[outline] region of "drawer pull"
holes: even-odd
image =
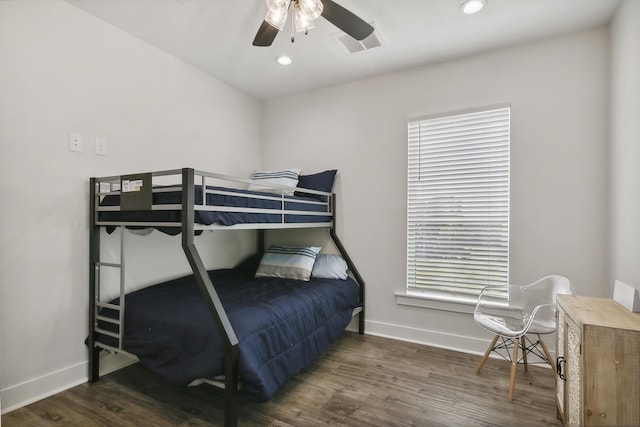
[[[566,359],[563,357],[557,357],[556,362],[556,370],[557,374],[561,380],[566,381],[566,377],[563,372],[563,364],[566,364]]]

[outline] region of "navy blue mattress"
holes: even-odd
[[[312,279],[308,282],[275,278],[253,278],[253,271],[231,269],[209,271],[210,275],[239,341],[239,373],[243,388],[250,398],[257,401],[268,401],[281,385],[316,359],[344,330],[352,318],[352,310],[360,305],[358,285],[352,280]],[[224,373],[223,345],[212,316],[196,283],[191,275],[139,290],[126,296],[124,349],[138,357],[142,364],[175,385],[186,385],[197,379],[213,377]],[[109,345],[110,337],[102,336],[100,340]]]
[[[207,189],[232,192],[232,195],[206,194],[206,205],[211,206],[269,209],[278,210],[282,209],[282,201],[263,199],[250,196],[261,195],[274,196],[273,193],[262,192],[211,186],[207,186]],[[218,224],[229,226],[237,224],[282,223],[282,217],[279,212],[269,213],[259,213],[208,211],[195,210],[195,222],[204,225]],[[285,214],[284,223],[300,223],[331,222],[331,216],[313,214],[316,212],[326,212],[326,205],[308,202],[319,202],[315,198],[295,196],[285,196],[284,210],[308,211],[310,214]],[[99,221],[154,222],[181,222],[181,211],[103,211],[99,213]],[[152,204],[181,204],[181,191],[172,191],[170,192],[154,192]],[[102,201],[99,206],[120,206],[120,195],[108,195]],[[195,205],[202,205],[202,196],[201,185],[196,185],[195,190]],[[180,228],[158,227],[161,231],[171,234],[179,234]]]

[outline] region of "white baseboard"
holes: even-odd
[[[489,340],[468,336],[455,335],[426,329],[414,328],[401,325],[371,321],[365,321],[365,330],[367,334],[410,342],[457,351],[474,354],[483,354],[490,343]]]
[[[0,413],[4,414],[78,385],[88,381],[88,360],[33,379],[0,390],[0,400],[2,403]],[[105,354],[100,356],[100,375],[104,375],[129,365],[136,361],[123,355]]]
[[[467,336],[461,336],[435,331],[382,322],[373,321],[365,319],[365,334],[436,347],[474,354],[484,354],[491,340]],[[358,320],[355,316],[346,329],[352,332],[358,332]]]
[[[404,326],[387,323],[370,321],[365,321],[365,328],[366,334],[426,345],[472,354],[483,355],[490,344],[490,340],[471,336],[455,335],[448,333]],[[555,360],[555,350],[550,348],[551,357]],[[555,343],[555,333],[549,337]],[[500,358],[500,356],[492,353],[490,357]],[[549,342],[545,338],[545,342],[549,347]],[[547,363],[544,366],[550,367]]]

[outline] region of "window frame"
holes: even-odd
[[[506,248],[503,247],[505,258],[500,285],[505,287],[505,292],[500,296],[507,297],[509,271],[510,205],[511,129],[511,106],[506,103],[495,105],[408,119],[407,124],[407,227],[407,249],[406,266],[407,270],[405,292],[396,292],[396,302],[400,304],[462,312],[472,312],[468,307],[475,304],[478,295],[483,285],[472,291],[461,292],[452,285],[453,290],[440,290],[436,287],[418,288],[412,280],[412,270],[411,263],[416,251],[411,249],[411,229],[412,225],[411,210],[412,197],[411,190],[412,159],[412,154],[411,150],[412,126],[445,120],[456,121],[457,119],[489,115],[493,112],[503,113],[506,118],[506,148],[503,147],[502,155],[506,154],[506,177],[503,182],[506,186],[506,202],[503,207],[507,211],[501,216],[506,226],[506,232],[502,232],[502,236],[506,238]],[[487,281],[486,285],[495,285],[496,281]]]

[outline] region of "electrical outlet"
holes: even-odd
[[[107,140],[104,138],[96,138],[95,143],[95,154],[97,155],[106,156],[107,154]]]
[[[78,133],[74,132],[70,132],[69,135],[69,150],[72,151],[78,152],[82,152],[83,148],[82,141],[82,136]]]

